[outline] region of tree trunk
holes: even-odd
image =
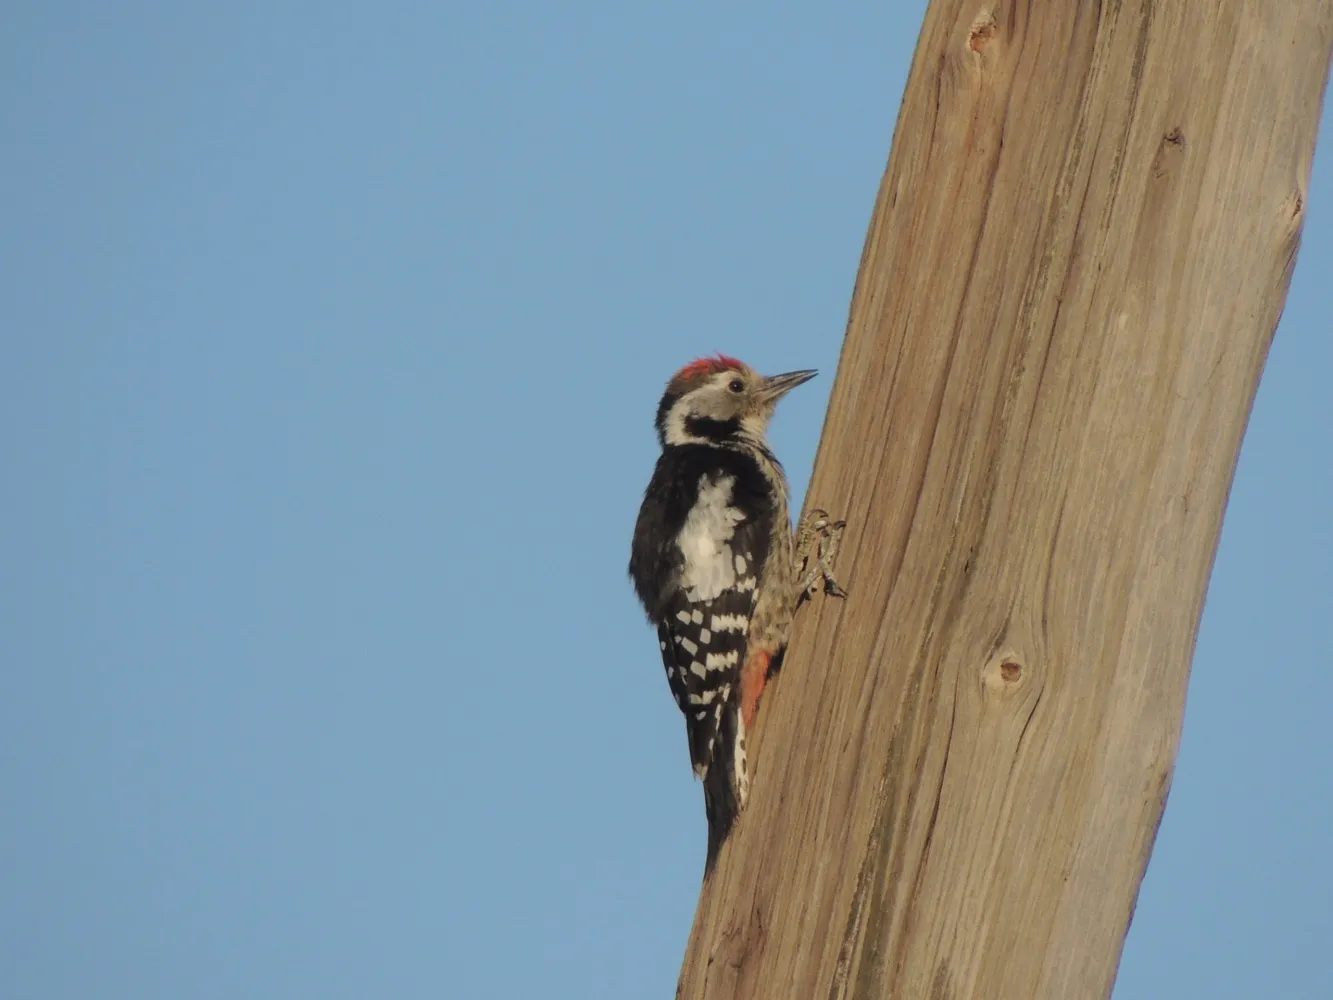
[[[1027,4],[933,0],[926,17],[856,284],[848,329],[808,501],[849,521],[837,574],[852,596],[808,606],[757,725],[751,802],[703,891],[677,994],[686,998],[1074,1000],[1107,997],[1171,781],[1196,631],[1240,442],[1295,259],[1333,34],[1333,0],[1041,0]]]

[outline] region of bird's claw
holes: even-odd
[[[798,604],[815,596],[821,588],[826,595],[845,598],[847,593],[833,576],[833,567],[846,525],[846,520],[833,521],[827,512],[819,508],[812,508],[801,520],[796,533],[795,557],[798,579]]]

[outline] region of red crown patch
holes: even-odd
[[[719,353],[713,356],[698,358],[679,370],[673,380],[692,380],[726,370],[740,370],[745,367],[743,363],[735,358]]]

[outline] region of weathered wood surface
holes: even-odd
[[[1296,255],[1333,32],[1333,0],[1041,0],[1028,4],[933,1],[926,17],[857,280],[847,335],[808,500],[850,521],[838,574],[852,592],[846,603],[821,599],[803,613],[786,665],[760,715],[752,802],[702,894],[678,995],[689,998],[1072,1000],[1107,997],[1169,787],[1195,636],[1238,449]]]

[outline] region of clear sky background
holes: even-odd
[[[0,995],[3,1000],[671,997],[695,902],[705,844],[701,795],[689,772],[682,726],[624,572],[633,517],[655,455],[650,420],[663,381],[692,355],[723,348],[769,371],[816,366],[825,374],[784,402],[773,436],[799,490],[809,475],[865,231],[925,2],[622,4],[617,2],[65,4],[12,0],[0,10]],[[1333,640],[1333,503],[1333,136],[1327,114],[1302,254],[1245,443],[1203,623],[1175,786],[1125,952],[1116,1000],[1333,997]]]

